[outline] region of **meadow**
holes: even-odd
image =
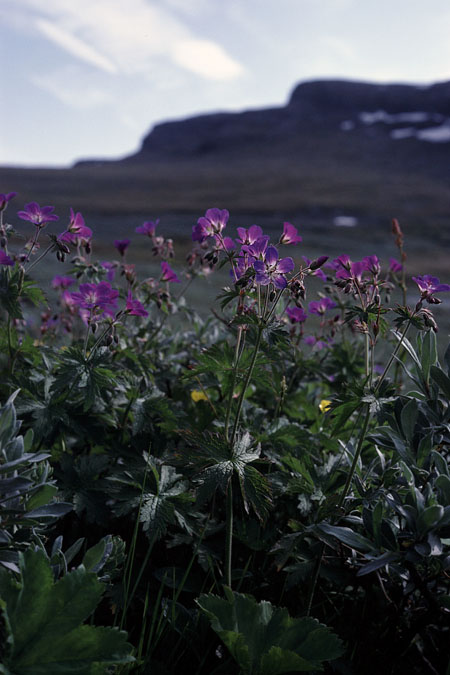
[[[127,181],[128,200],[95,206],[99,191],[78,188],[77,212],[52,180],[57,199],[35,202],[29,192],[0,194],[0,611],[0,672],[5,675],[120,674],[274,675],[301,672],[351,675],[449,673],[450,559],[450,351],[440,330],[443,301],[450,291],[444,261],[429,228],[405,231],[397,220],[388,219],[385,229],[371,227],[369,217],[353,232],[324,223],[324,213],[303,212],[303,228],[282,215],[282,192],[269,211],[201,207],[193,217],[197,194],[185,212],[173,191],[173,210],[158,214],[158,198],[137,202]],[[425,237],[432,253],[413,243]],[[375,209],[373,222],[386,219]]]

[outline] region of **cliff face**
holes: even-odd
[[[252,110],[239,113],[214,113],[156,125],[144,139],[140,151],[122,161],[126,163],[139,163],[161,159],[197,159],[225,155],[230,159],[245,156],[247,160],[268,155],[281,157],[287,152],[307,150],[313,135],[321,147],[325,138],[331,153],[335,152],[334,143],[341,147],[344,135],[351,146],[356,140],[363,145],[376,137],[383,146],[395,144],[393,151],[396,155],[401,149],[397,142],[407,140],[416,145],[417,152],[423,152],[425,144],[435,144],[434,154],[439,144],[438,154],[448,154],[450,138],[450,82],[423,87],[398,84],[387,85],[335,80],[303,82],[295,88],[286,106],[274,109]]]

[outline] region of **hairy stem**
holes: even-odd
[[[224,431],[226,440],[228,440],[228,435],[230,418],[233,398],[234,391],[237,375],[237,370],[240,358],[241,353],[240,349],[242,334],[242,326],[239,326],[235,350],[233,365],[232,381],[229,395],[227,405],[226,415],[225,422],[225,429]]]
[[[260,345],[261,342],[263,326],[261,324],[258,329],[258,333],[256,342],[251,362],[249,367],[247,373],[243,386],[239,399],[235,418],[231,436],[230,443],[232,449],[237,431],[237,430],[246,390],[247,390],[253,371]]]
[[[231,578],[232,570],[232,556],[233,534],[233,503],[232,480],[230,479],[228,486],[226,498],[226,526],[225,557],[225,575],[226,583],[231,589],[232,582]]]

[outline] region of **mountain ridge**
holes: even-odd
[[[131,164],[177,157],[181,159],[207,158],[215,153],[230,155],[239,151],[248,157],[264,155],[265,145],[270,143],[272,153],[282,157],[287,145],[300,150],[309,135],[332,131],[338,134],[364,130],[366,137],[376,136],[380,138],[388,132],[397,132],[390,135],[391,140],[405,140],[434,143],[446,143],[450,141],[450,82],[441,82],[425,86],[404,84],[381,84],[352,80],[309,80],[295,86],[285,106],[246,110],[239,112],[214,112],[156,124],[144,138],[138,151],[124,158],[110,161]],[[88,162],[102,163],[102,159],[77,162],[77,167]]]

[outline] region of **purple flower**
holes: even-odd
[[[336,279],[352,279],[361,282],[363,273],[367,270],[367,263],[363,261],[352,262],[348,255],[344,254],[333,260],[336,271]]]
[[[12,266],[15,264],[13,260],[1,249],[0,250],[0,263],[1,265]]]
[[[284,222],[283,227],[283,233],[280,238],[279,243],[282,244],[294,244],[298,243],[302,241],[302,237],[297,235],[297,230],[292,224],[288,222]]]
[[[8,204],[17,194],[16,192],[5,193],[0,193],[0,211],[2,211],[6,208]]]
[[[85,227],[85,222],[83,216],[79,211],[75,214],[72,208],[70,208],[70,213],[71,215],[69,224],[66,230],[71,233],[79,233],[81,229]]]
[[[162,272],[161,281],[180,283],[180,280],[175,273],[171,268],[167,262],[163,261],[162,263],[161,261],[161,268]]]
[[[118,291],[113,289],[108,282],[103,281],[97,284],[91,283],[80,284],[79,292],[74,292],[70,294],[73,301],[77,305],[82,309],[89,310],[100,310],[105,313],[112,315],[117,306],[117,299],[119,295]]]
[[[153,237],[156,229],[159,223],[159,219],[155,220],[157,221],[146,221],[140,226],[136,227],[135,232],[138,233],[147,235],[149,237]]]
[[[332,343],[332,340],[329,340],[328,342],[315,337],[311,335],[304,338],[304,342],[318,351],[328,346]]]
[[[128,293],[126,304],[126,308],[127,312],[131,315],[138,316],[148,316],[148,312],[145,309],[140,301],[132,298],[131,289]]]
[[[263,236],[263,232],[261,228],[257,225],[252,225],[249,229],[238,227],[237,230],[239,236],[236,240],[236,242],[242,245],[250,245]]]
[[[309,303],[308,310],[310,314],[324,315],[327,310],[334,308],[337,306],[335,302],[328,297],[324,297],[317,301],[312,301]]]
[[[131,242],[130,239],[126,239],[122,240],[114,240],[114,245],[115,247],[118,251],[121,256],[124,256],[126,250]]]
[[[312,270],[312,274],[319,277],[323,282],[327,281],[327,277],[325,273],[319,267],[324,264],[328,258],[327,256],[322,256],[316,260],[312,261],[308,258],[306,256],[302,256],[303,259],[308,266]],[[316,264],[321,263],[315,269],[314,267],[315,262]]]
[[[265,259],[266,251],[270,237],[267,235],[263,235],[257,239],[250,245],[246,245],[242,246],[241,252],[246,253],[256,259],[263,260]]]
[[[343,269],[350,273],[351,266],[351,262],[350,257],[346,254],[344,254],[329,262],[327,266],[331,266],[338,271]]]
[[[289,307],[286,309],[286,313],[290,319],[291,323],[295,323],[304,322],[307,318],[307,314],[302,308],[298,307],[294,307],[290,308]]]
[[[216,240],[218,249],[221,250],[225,250],[223,251],[229,252],[235,249],[235,244],[233,240],[229,237],[225,237],[222,239],[221,237],[219,241]]]
[[[366,266],[366,270],[370,272],[372,275],[376,276],[380,273],[381,269],[380,263],[378,258],[376,255],[364,257],[362,263]]]
[[[253,264],[254,258],[250,256],[246,255],[241,255],[234,259],[233,265],[233,269],[230,270],[230,276],[234,278],[235,280],[239,280]]]
[[[111,262],[106,261],[101,263],[102,268],[103,268],[108,271],[107,272],[107,278],[110,282],[114,280],[115,274],[115,264]]]
[[[77,232],[73,232],[67,231],[61,234],[58,239],[63,242],[70,243],[76,246],[80,245],[84,246],[90,242],[93,234],[91,229],[89,227],[80,224],[78,227]]]
[[[44,227],[49,222],[60,220],[58,216],[52,213],[54,210],[54,206],[47,206],[41,207],[35,202],[30,202],[32,203],[26,204],[23,211],[19,211],[17,215],[22,219],[31,222],[35,225],[40,228]]]
[[[226,210],[221,210],[217,208],[211,208],[206,211],[205,216],[200,218],[197,223],[193,228],[192,235],[192,239],[195,241],[203,242],[210,236],[214,236],[220,234],[227,224],[229,217],[229,212]]]
[[[421,293],[421,299],[433,304],[437,304],[441,301],[437,298],[435,298],[433,294],[437,292],[446,292],[450,291],[450,285],[446,284],[440,284],[439,279],[436,277],[429,275],[425,275],[423,276],[412,277],[412,279],[418,286]]]
[[[398,261],[394,258],[391,257],[390,260],[389,269],[394,273],[400,272],[403,268],[403,265]]]
[[[264,260],[256,260],[252,263],[256,273],[255,278],[255,282],[262,285],[267,285],[272,282],[277,289],[284,289],[287,285],[287,281],[284,275],[293,270],[295,265],[292,258],[288,257],[282,259],[278,259],[278,251],[273,245],[266,248]]]
[[[65,290],[77,281],[73,278],[68,276],[64,276],[56,275],[51,282],[54,289],[58,289]]]

